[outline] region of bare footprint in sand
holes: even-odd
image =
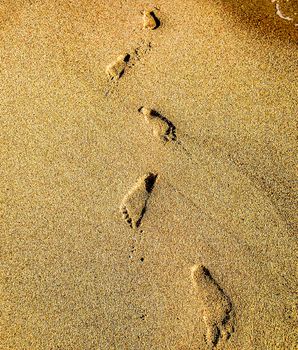
[[[232,314],[232,304],[229,298],[211,275],[208,269],[202,265],[194,265],[191,269],[191,275],[194,285],[197,290],[204,321],[206,325],[206,341],[213,349],[221,342],[225,342],[230,336],[234,330]]]
[[[141,107],[137,110],[144,115],[144,117],[146,122],[151,128],[154,136],[158,137],[160,139],[165,142],[172,141],[176,141],[176,128],[173,124],[173,123],[163,116],[154,110],[145,107]]]
[[[119,81],[124,75],[128,71],[139,63],[141,63],[146,55],[152,50],[152,45],[151,41],[143,40],[136,45],[124,54],[119,55],[116,60],[115,60],[106,67],[106,73],[108,77],[108,80],[104,87],[103,91],[105,96],[111,95],[118,85]]]
[[[157,174],[149,173],[138,179],[138,180],[134,186],[128,193],[124,198],[121,204],[120,209],[124,219],[129,224],[131,228],[138,228],[146,211],[147,206],[147,202],[153,189],[157,176]]]
[[[106,71],[107,74],[111,80],[119,80],[124,73],[125,69],[130,58],[130,54],[126,53],[119,56],[118,57],[116,60],[107,66]]]

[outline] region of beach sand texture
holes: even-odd
[[[60,0],[1,0],[0,5],[0,64],[1,174],[0,178],[2,271],[1,276],[1,350],[70,350],[225,349],[246,350],[295,349],[297,344],[297,198],[297,38],[297,1],[175,0],[142,1]]]

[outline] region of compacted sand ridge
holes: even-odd
[[[0,0],[0,77],[1,163],[0,192],[2,265],[1,270],[1,350],[70,350],[225,349],[246,350],[295,349],[297,344],[297,274],[295,255],[297,240],[297,73],[298,6],[296,0],[225,0],[163,0],[149,1],[110,0]]]

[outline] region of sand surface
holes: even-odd
[[[0,0],[1,235],[1,350],[54,350],[237,349],[295,349],[297,344],[297,218],[297,58],[297,1],[175,0],[142,1],[64,0]],[[161,22],[157,29],[143,28],[143,10],[153,11]]]

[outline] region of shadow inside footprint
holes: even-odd
[[[161,23],[160,21],[155,14],[154,11],[151,11],[150,14],[154,20],[156,24],[154,29],[155,29],[159,28]]]
[[[145,180],[146,191],[149,193],[151,193],[154,187],[157,176],[157,174],[150,173]]]

